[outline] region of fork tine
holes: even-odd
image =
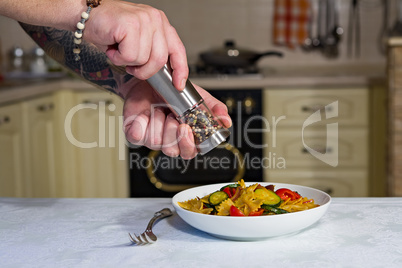
[[[140,236],[141,239],[142,237],[142,241],[145,243],[150,243],[150,238],[149,240],[145,233],[142,233]]]
[[[146,238],[147,242],[151,244],[155,243],[157,241],[157,237],[151,232],[145,232],[141,235]]]
[[[143,243],[143,242],[139,236],[137,236],[134,232],[134,237],[129,233],[130,240],[134,243],[138,245],[142,245]]]
[[[129,236],[131,241],[134,243],[137,243],[139,241],[135,241],[137,240],[133,238],[133,237],[129,232],[128,234]]]
[[[140,245],[149,244],[153,243],[157,241],[157,237],[153,234],[152,229],[153,225],[157,219],[160,219],[171,216],[173,214],[171,210],[169,208],[165,208],[160,211],[156,212],[153,217],[149,222],[145,231],[138,236],[134,233],[134,237],[129,233],[130,240],[135,244]]]

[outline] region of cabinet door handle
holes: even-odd
[[[332,188],[328,188],[323,191],[330,195],[332,195],[334,191],[333,190]]]
[[[0,118],[0,125],[2,125],[10,122],[11,121],[10,117],[6,115],[7,116],[2,116],[4,117]]]
[[[320,104],[315,104],[311,105],[303,105],[301,108],[302,111],[305,112],[316,112],[318,110],[322,110],[326,109],[327,111],[331,111],[332,109],[332,107],[331,106],[327,106]]]
[[[81,103],[84,104],[97,104],[97,102],[92,100],[87,100],[89,99],[85,100]]]
[[[109,99],[105,99],[107,100],[101,100],[97,101],[91,100],[85,100],[81,103],[86,104],[94,104],[99,105],[99,103],[103,103],[101,102],[105,103],[106,107],[107,106],[114,103],[113,102],[113,101]]]
[[[53,109],[54,108],[54,104],[52,103],[47,103],[49,104],[45,104],[39,105],[37,106],[37,110],[40,112],[45,112]]]
[[[321,146],[316,146],[311,148],[315,150],[315,151],[320,153],[323,154],[328,153],[326,152],[331,153],[333,151],[331,147]],[[309,153],[307,149],[302,147],[301,152],[305,154]]]

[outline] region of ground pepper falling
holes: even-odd
[[[206,140],[214,133],[219,129],[223,127],[213,118],[212,114],[199,108],[194,109],[186,112],[182,117],[182,121],[190,126],[192,130],[194,135],[194,139],[196,144],[200,144]]]

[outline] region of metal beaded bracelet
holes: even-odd
[[[75,47],[73,51],[75,57],[75,61],[79,61],[80,59],[79,53],[81,52],[80,45],[82,41],[83,32],[85,28],[85,23],[89,18],[89,14],[91,10],[99,5],[100,5],[102,0],[87,0],[87,10],[81,13],[81,19],[77,24],[77,29],[74,34],[74,41]]]

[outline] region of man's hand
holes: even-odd
[[[192,159],[197,155],[197,151],[192,132],[189,126],[185,124],[180,124],[164,103],[151,87],[145,81],[141,81],[126,95],[123,113],[124,117],[124,129],[127,140],[133,144],[142,145],[154,150],[160,150],[167,155],[173,157],[180,156],[184,159]],[[225,105],[213,97],[205,90],[195,85],[197,90],[203,98],[208,107],[211,109],[212,113],[220,119],[225,127],[231,127],[231,120],[229,116]]]
[[[83,37],[87,41],[94,44],[109,57],[112,63],[119,66],[127,66],[127,72],[142,80],[147,79],[161,69],[164,64],[169,63],[173,70],[172,76],[174,86],[180,90],[184,88],[188,73],[187,59],[184,46],[175,30],[172,26],[163,12],[150,6],[117,0],[102,0],[101,4],[91,10],[89,18],[86,22]],[[27,24],[45,26],[63,30],[74,31],[81,18],[81,13],[87,9],[85,0],[55,0],[0,0],[0,14]]]
[[[169,22],[165,14],[161,11],[150,6],[122,1],[118,1],[104,0],[100,5],[92,10],[84,33],[84,39],[94,44],[100,49],[105,52],[113,64],[120,66],[126,65],[126,71],[141,80],[145,80],[149,78],[164,66],[168,61],[172,69],[173,84],[179,90],[183,89],[188,76],[188,68],[186,54],[184,46],[174,28]]]

